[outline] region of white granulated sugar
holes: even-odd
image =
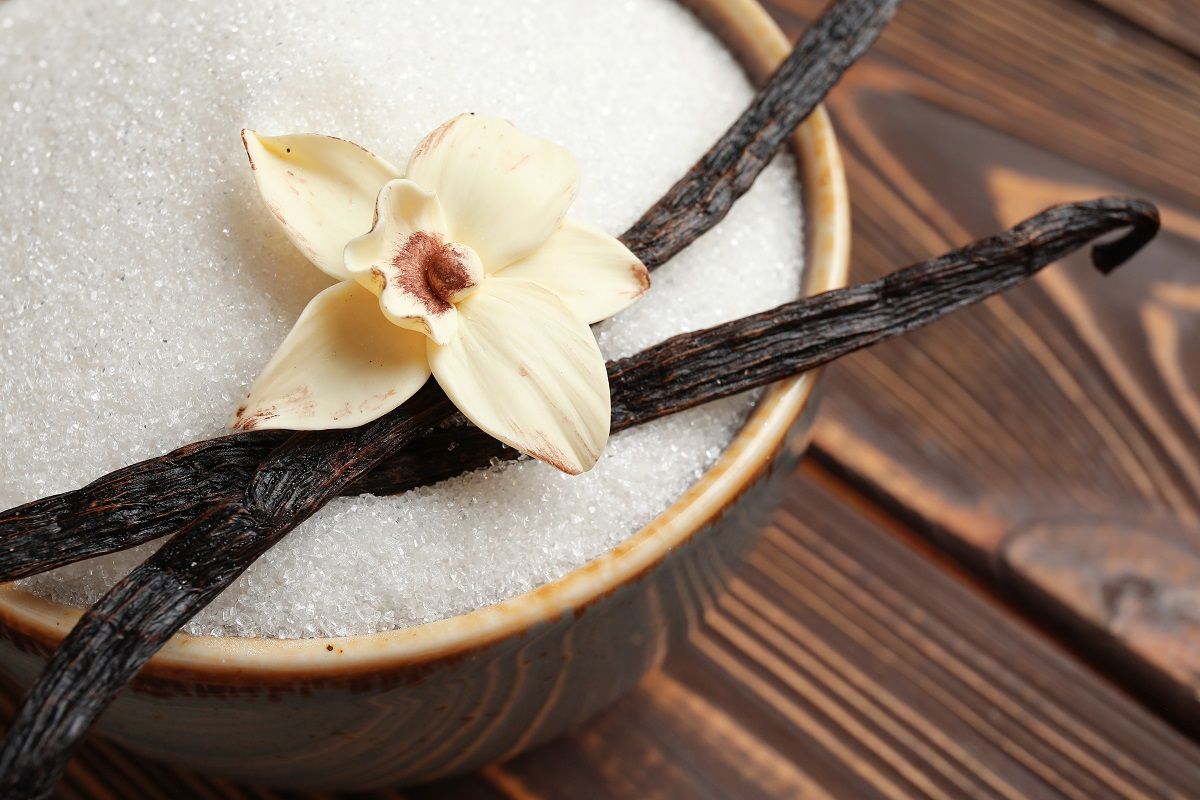
[[[462,110],[495,113],[571,149],[585,179],[573,214],[619,233],[665,190],[738,114],[753,92],[721,44],[671,0],[488,0],[361,0],[350,5],[316,0],[118,2],[7,0],[0,11],[0,508],[75,487],[115,468],[221,432],[224,422],[306,303],[328,281],[291,247],[259,200],[238,135],[243,125],[268,133],[319,131],[352,139],[401,164],[423,134]],[[195,634],[298,637],[363,633],[427,622],[492,603],[554,579],[609,549],[658,514],[713,461],[743,419],[751,400],[740,397],[616,436],[596,470],[572,479],[536,462],[504,466],[396,498],[340,499],[295,531],[188,627]],[[599,342],[608,357],[629,354],[673,334],[765,309],[796,295],[801,258],[800,209],[791,163],[774,164],[721,227],[656,274],[650,296],[602,328]],[[25,585],[64,602],[89,603],[149,552],[144,548],[30,579]]]

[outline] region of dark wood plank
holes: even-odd
[[[1127,25],[1118,38],[1138,45],[1115,55],[1085,44],[1080,33],[1121,19],[1086,2],[908,1],[881,43],[883,52],[852,72],[830,101],[846,154],[854,213],[854,278],[867,278],[991,231],[1051,203],[1114,192],[1143,194],[1162,204],[1167,229],[1162,239],[1125,271],[1102,279],[1077,258],[1018,291],[896,342],[856,356],[834,367],[815,448],[819,458],[1011,595],[1180,725],[1200,734],[1200,621],[1194,611],[1200,514],[1200,201],[1196,201],[1200,138],[1180,139],[1182,129],[1200,130],[1200,69],[1190,56]],[[817,8],[806,0],[786,0],[793,23]],[[1102,536],[1080,520],[1124,519]],[[1077,136],[1080,124],[1090,128],[1092,139]],[[1037,72],[1057,59],[1061,69]]]
[[[1013,519],[1052,508],[1165,508],[1188,520],[1196,519],[1200,488],[1200,422],[1193,413],[1197,364],[1184,347],[1195,330],[1196,261],[1200,254],[1197,219],[1168,205],[1164,238],[1127,270],[1105,279],[1090,272],[1081,258],[1072,259],[1029,286],[915,335],[848,360],[845,369],[834,369],[842,397],[825,408],[833,429],[848,420],[845,404],[884,404],[866,439],[882,450],[911,445],[916,468],[951,473],[937,478],[948,483],[925,513],[948,527],[972,523],[962,536],[991,549]],[[868,84],[856,84],[838,105],[852,173],[863,188],[854,202],[859,236],[854,266],[865,276],[998,227],[1048,203],[1129,189],[1120,183],[1033,150],[908,97],[881,92]],[[946,495],[956,500],[954,511],[938,511]],[[896,427],[901,420],[919,423],[909,429]]]
[[[649,677],[637,692],[580,732],[486,773],[499,785],[519,789],[533,797],[558,797],[565,786],[590,787],[597,797],[681,798],[784,797],[823,798],[830,796],[806,771],[808,766],[784,756],[769,742],[745,729],[736,710],[716,708],[704,692],[668,674],[657,673]]]
[[[907,0],[877,46],[871,63],[895,67],[890,77],[893,89],[914,95],[1167,198],[1195,207],[1200,199],[1200,139],[1193,134],[1200,128],[1200,87],[1195,56],[1161,40],[1156,34],[1125,23],[1107,7],[1084,0]],[[818,14],[826,0],[765,0],[765,4],[793,36]],[[1180,0],[1175,5],[1190,6],[1180,27],[1196,26],[1195,5]],[[1145,0],[1119,0],[1124,8],[1140,7]]]
[[[552,797],[565,786],[591,786],[596,797],[1078,797],[1188,797],[1200,792],[1200,751],[1040,637],[912,551],[870,519],[849,508],[827,482],[811,473],[798,478],[785,508],[718,609],[641,690],[580,734],[493,770],[529,797]]]
[[[1097,4],[1110,10],[1124,21],[1134,24],[1194,56],[1200,57],[1200,14],[1192,0],[1092,0]]]
[[[891,505],[922,521],[929,535],[1019,589],[1028,583],[1065,605],[1099,633],[1094,651],[1106,658],[1114,654],[1143,691],[1195,731],[1197,724],[1195,654],[1200,648],[1200,634],[1188,601],[1196,584],[1175,566],[1197,557],[1195,533],[1200,485],[1200,421],[1195,414],[1200,374],[1193,343],[1198,332],[1196,219],[1188,213],[1168,206],[1168,236],[1133,270],[1106,280],[1090,274],[1080,262],[1049,272],[1034,286],[898,343],[863,355],[836,371],[818,443],[825,458],[840,463]],[[1027,148],[902,97],[867,91],[844,105],[852,134],[871,138],[850,158],[856,173],[873,175],[882,184],[856,201],[857,220],[877,247],[859,247],[860,265],[894,263],[899,245],[914,254],[927,252],[905,236],[950,242],[983,233],[1047,203],[1129,188]],[[1003,547],[1016,528],[1051,519],[1116,515],[1167,518],[1174,536],[1140,536],[1140,572],[1156,601],[1135,614],[1096,613],[1095,606],[1031,561],[1030,551]],[[1072,569],[1099,595],[1118,593],[1130,569],[1110,538],[1110,548],[1074,549],[1074,562],[1057,561],[1059,574]],[[901,168],[867,156],[884,142]],[[1174,647],[1142,647],[1139,642],[1161,640],[1168,629]],[[1126,643],[1129,654],[1109,647],[1109,637]]]

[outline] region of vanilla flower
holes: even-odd
[[[290,239],[315,265],[340,282],[317,295],[305,309],[232,420],[231,428],[308,430],[354,427],[378,418],[410,398],[432,375],[463,414],[480,428],[518,450],[572,474],[588,470],[597,460],[609,435],[610,401],[606,367],[589,325],[624,309],[649,288],[648,272],[638,259],[613,236],[564,216],[578,187],[578,166],[561,146],[523,134],[504,120],[463,114],[434,131],[414,151],[403,173],[358,145],[336,138],[312,134],[269,137],[245,130],[242,137],[263,199]]]

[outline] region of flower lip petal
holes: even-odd
[[[626,308],[648,291],[650,286],[649,272],[637,257],[616,238],[597,228],[568,218],[543,245],[529,255],[503,270],[502,276],[533,281],[555,292],[580,319],[590,324],[603,320]]]
[[[425,277],[414,276],[411,272],[400,271],[389,274],[380,272],[380,281],[385,285],[379,296],[378,306],[384,317],[396,326],[425,334],[433,341],[442,344],[448,343],[457,331],[458,315],[455,305],[438,297],[428,286]],[[423,284],[422,289],[411,291],[412,286]],[[418,241],[424,237],[414,233],[413,240]],[[436,242],[433,247],[441,247]]]
[[[449,239],[470,246],[478,253],[488,274],[494,273],[536,249],[554,232],[574,199],[579,183],[578,167],[572,156],[557,144],[525,134],[504,119],[466,113],[447,122],[424,139],[411,156],[405,176],[437,194],[446,211]]]
[[[446,346],[428,343],[428,357],[434,376],[456,406],[478,427],[514,448],[572,475],[589,470],[596,462],[608,438],[611,414],[607,370],[592,332],[554,293],[532,282],[496,276],[488,278],[477,292],[460,304],[459,334]]]
[[[341,281],[349,277],[342,261],[343,249],[348,241],[370,229],[377,195],[384,184],[399,176],[398,170],[389,163],[356,144],[339,138],[315,134],[264,136],[250,129],[243,129],[242,139],[260,192],[265,203],[296,247],[318,267]]]
[[[374,297],[355,283],[347,280],[326,289],[314,297],[252,387],[244,403],[228,424],[231,429],[241,431],[260,429],[318,430],[355,427],[384,415],[412,396],[428,379],[429,369],[422,335],[395,327],[380,314]]]
[[[385,185],[378,195],[374,225],[370,231],[346,244],[344,255],[345,267],[359,283],[379,297],[379,306],[385,316],[397,325],[424,333],[439,343],[447,343],[456,330],[455,303],[469,294],[484,277],[478,257],[469,247],[444,241],[445,219],[438,197],[406,179],[396,179]]]

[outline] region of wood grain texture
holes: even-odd
[[[1140,192],[1163,203],[1166,235],[1146,253],[1139,271],[1100,280],[1067,266],[1046,271],[1034,284],[898,342],[875,348],[834,367],[817,439],[817,457],[923,532],[924,536],[1027,604],[1029,611],[1187,730],[1200,733],[1200,631],[1195,612],[1196,575],[1185,567],[1200,558],[1195,532],[1200,513],[1200,138],[1186,132],[1200,130],[1200,66],[1193,56],[1116,14],[1134,3],[1028,2],[910,0],[871,56],[840,85],[830,104],[846,156],[855,224],[853,278],[861,279],[1018,217],[1029,208],[1100,192]],[[800,21],[817,5],[806,0],[778,0],[781,19]],[[1089,536],[1079,520],[1125,520]],[[1013,536],[1039,536],[1017,547]],[[1150,526],[1131,529],[1131,516]]]
[[[1123,21],[1137,26],[1188,53],[1200,59],[1200,16],[1194,3],[1189,0],[1092,0],[1098,5],[1108,9]]]
[[[400,792],[373,793],[370,798],[665,798],[1011,798],[1188,798],[1200,794],[1200,749],[1154,718],[1036,633],[902,543],[870,515],[858,512],[836,482],[811,466],[794,481],[788,502],[717,608],[634,694],[568,737],[475,776]],[[71,766],[59,796],[141,798],[330,798],[334,795],[287,795],[215,782],[132,759],[103,742],[92,741]]]
[[[1124,22],[1107,7],[1083,0],[908,0],[873,53],[872,62],[889,67],[894,87],[999,130],[1171,200],[1195,207],[1200,199],[1200,140],[1193,134],[1200,126],[1200,86],[1195,55],[1173,47],[1151,32]],[[766,0],[765,4],[792,36],[818,13],[824,0]],[[1144,0],[1121,0],[1124,8],[1138,7]],[[1182,14],[1195,19],[1195,8]]]

